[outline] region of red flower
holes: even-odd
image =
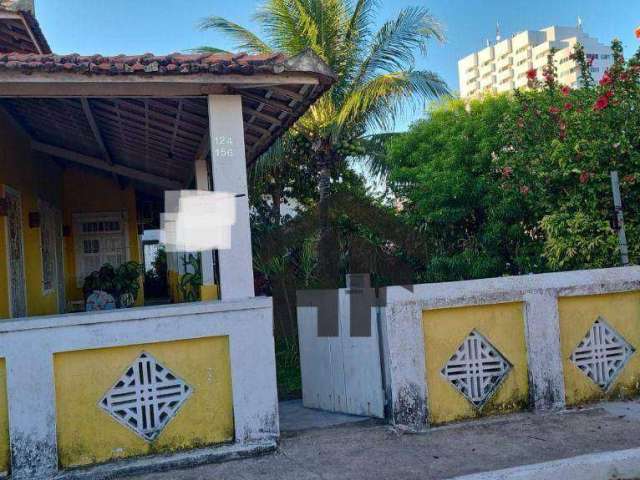
[[[533,68],[526,72],[527,78],[530,80],[535,80],[537,76],[537,69]]]
[[[570,87],[566,86],[563,86],[561,89],[561,91],[562,95],[566,97],[567,96],[569,95],[571,91]]]
[[[605,97],[609,99],[613,97],[613,91],[606,91],[604,94]]]
[[[636,178],[634,174],[630,174],[623,177],[623,182],[626,183],[635,183],[635,180]]]
[[[604,86],[610,84],[612,81],[612,79],[608,71],[605,71],[604,75],[603,73],[603,76],[599,82],[601,86]]]
[[[588,182],[591,175],[589,172],[583,171],[580,175],[579,180],[581,184],[584,184]]]
[[[554,106],[550,106],[552,107],[549,107],[549,113],[553,114],[554,115],[560,113],[560,109]]]
[[[594,110],[599,111],[604,109],[608,106],[609,102],[608,96],[604,95],[600,97],[599,97],[595,103],[593,107]]]
[[[573,107],[574,106],[570,103],[568,102],[564,104],[564,109],[567,110],[567,111],[572,109]]]

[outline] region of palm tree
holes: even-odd
[[[403,9],[395,18],[387,21],[375,34],[372,29],[378,0],[266,0],[253,17],[264,32],[264,39],[238,24],[217,16],[204,19],[201,24],[202,30],[212,29],[226,34],[236,42],[235,49],[252,53],[267,53],[277,51],[294,56],[309,48],[329,65],[337,76],[337,82],[293,127],[308,140],[318,174],[319,276],[328,287],[337,280],[337,260],[330,257],[337,254],[331,240],[329,213],[331,174],[348,159],[350,147],[365,144],[367,135],[377,131],[389,131],[405,106],[423,105],[426,100],[446,94],[448,90],[444,81],[436,73],[415,68],[415,52],[426,53],[428,41],[432,39],[443,40],[442,31],[438,23],[425,8],[413,7]],[[221,51],[211,47],[201,47],[202,51]]]

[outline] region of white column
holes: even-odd
[[[403,287],[396,286],[385,288],[383,292],[386,296],[386,305],[381,308],[382,331],[384,350],[383,356],[385,372],[386,390],[391,392],[390,419],[393,424],[407,427],[411,431],[418,432],[426,430],[428,426],[428,410],[423,326],[422,319],[422,308],[411,292]]]
[[[53,357],[44,342],[31,343],[27,334],[18,335],[14,346],[6,354],[8,405],[11,454],[12,478],[17,480],[43,478],[52,478],[58,469],[58,462],[56,428],[56,409],[53,364]]]
[[[550,290],[548,291],[535,291],[524,295],[525,321],[530,384],[530,397],[536,410],[562,409],[565,405],[565,390],[561,348],[560,343],[560,334],[558,304],[556,291]]]
[[[209,250],[201,252],[201,266],[203,285],[204,288],[215,286],[215,280],[213,260],[213,251]],[[197,159],[195,163],[195,168],[196,186],[197,190],[205,191],[209,191],[209,183],[206,159]],[[204,298],[201,300],[209,300],[209,298]]]
[[[243,120],[241,95],[209,95],[208,99],[211,142],[211,154],[214,190],[239,195],[236,199],[236,222],[231,228],[231,249],[218,251],[220,279],[221,299],[225,300],[251,297],[255,296],[253,277],[252,252],[250,227]]]

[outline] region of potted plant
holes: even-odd
[[[131,261],[123,264],[116,268],[109,264],[104,264],[98,271],[94,271],[84,279],[83,290],[86,300],[92,295],[103,291],[114,299],[115,305],[119,308],[128,308],[134,305],[140,289],[139,279],[142,273],[142,266],[137,262]]]

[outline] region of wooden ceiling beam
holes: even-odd
[[[240,90],[242,91],[238,91],[238,94],[242,95],[242,96],[255,101],[259,103],[262,103],[270,107],[279,111],[283,111],[293,115],[294,109],[285,104],[282,103],[275,100],[269,99],[266,98],[251,92]]]
[[[277,118],[257,110],[255,110],[249,107],[244,107],[243,110],[247,113],[251,114],[253,116],[260,118],[270,124],[280,126],[282,125],[282,122]]]
[[[114,163],[108,150],[105,143],[90,106],[89,100],[86,98],[81,98],[80,100],[85,116],[97,143],[103,156],[105,161],[111,165],[115,164]]]
[[[158,186],[166,189],[175,190],[182,188],[182,184],[177,180],[173,180],[121,165],[110,165],[104,160],[86,155],[73,151],[35,141],[32,141],[32,148],[37,151],[67,160],[73,162],[81,164],[129,178]]]

